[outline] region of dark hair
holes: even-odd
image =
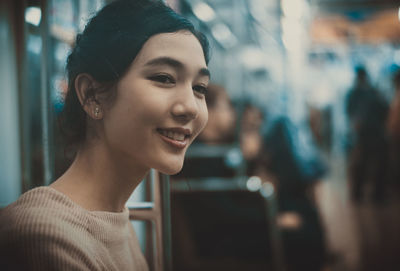
[[[101,9],[87,24],[82,34],[77,34],[75,46],[67,59],[68,89],[63,110],[60,116],[61,129],[68,147],[78,147],[86,138],[87,127],[86,114],[82,107],[77,96],[74,84],[76,78],[79,74],[86,73],[92,76],[101,86],[97,88],[92,87],[86,94],[84,102],[95,98],[95,94],[100,93],[108,99],[116,94],[113,87],[126,72],[146,41],[153,35],[161,33],[171,33],[183,30],[190,31],[199,41],[202,47],[206,64],[209,60],[209,46],[206,38],[202,33],[195,31],[193,24],[160,1],[154,0],[117,0]]]
[[[356,79],[360,81],[365,81],[367,79],[368,75],[366,68],[363,65],[359,65],[355,67]]]

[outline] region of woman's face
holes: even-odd
[[[187,148],[204,127],[208,118],[205,94],[209,79],[209,73],[206,65],[202,48],[196,37],[188,31],[180,31],[175,33],[165,33],[154,35],[146,42],[126,73],[117,84],[117,97],[112,106],[104,112],[104,139],[113,156],[132,166],[146,169],[154,168],[166,174],[174,174],[181,170]]]

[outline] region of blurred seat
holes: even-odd
[[[204,145],[187,155],[183,171],[171,179],[172,190],[171,198],[172,246],[173,265],[175,271],[216,270],[220,271],[227,270],[233,271],[238,270],[282,270],[281,244],[278,230],[276,226],[276,204],[274,188],[271,183],[262,183],[259,178],[252,178],[242,175],[245,170],[242,159],[235,154],[235,148]]]

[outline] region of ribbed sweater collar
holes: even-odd
[[[77,215],[81,215],[85,217],[90,220],[95,220],[104,222],[112,226],[120,227],[125,226],[129,219],[129,210],[125,207],[122,212],[90,211],[82,207],[70,199],[69,197],[62,193],[51,187],[46,186],[42,186],[33,189],[22,195],[21,199],[20,197],[21,202],[29,202],[32,207],[36,205],[38,207],[49,207],[60,208],[64,209],[67,208],[74,212]]]

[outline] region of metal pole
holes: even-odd
[[[41,14],[42,14],[40,27],[40,31],[42,42],[41,67],[41,89],[40,93],[41,97],[41,111],[42,133],[43,159],[44,178],[43,183],[45,185],[49,185],[54,177],[54,149],[52,144],[52,117],[51,94],[49,85],[49,67],[50,61],[49,55],[50,51],[49,40],[48,9],[48,1],[44,0],[40,2],[41,6]]]
[[[161,180],[161,188],[162,200],[161,204],[162,212],[162,216],[163,244],[164,250],[163,248],[164,258],[164,271],[172,271],[172,248],[171,225],[171,208],[170,203],[171,205],[170,194],[170,180],[169,176],[164,174],[160,174]]]
[[[15,16],[13,18],[15,26],[14,30],[17,62],[18,90],[19,125],[20,135],[20,141],[21,149],[20,153],[21,157],[21,187],[22,185],[21,193],[27,191],[32,186],[31,175],[32,177],[31,168],[31,149],[30,151],[31,146],[29,138],[30,134],[29,132],[30,122],[28,117],[29,113],[27,109],[28,105],[26,96],[27,82],[27,54],[26,41],[27,33],[24,15],[27,4],[25,0],[12,2],[13,6],[12,6]],[[7,2],[11,4],[11,1]]]

